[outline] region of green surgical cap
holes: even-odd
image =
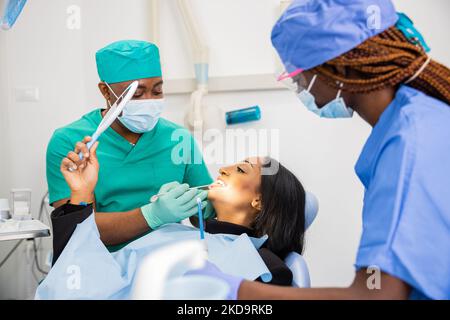
[[[131,40],[123,40],[112,43],[96,52],[96,57],[97,69],[100,80],[109,83],[114,83],[140,79],[146,78],[159,77],[162,75],[160,61],[159,51],[156,45],[145,41]]]

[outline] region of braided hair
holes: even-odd
[[[428,57],[422,46],[411,42],[395,27],[391,27],[383,32],[367,40],[358,46],[336,58],[314,68],[320,78],[333,88],[340,89],[339,82],[344,84],[342,90],[354,93],[367,93],[402,84],[412,77],[427,63]],[[431,59],[426,66],[408,85],[450,105],[450,69]],[[353,70],[359,75],[357,79],[346,77],[339,69]]]

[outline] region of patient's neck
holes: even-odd
[[[217,220],[222,222],[226,222],[243,226],[248,228],[252,227],[254,220],[254,216],[250,213],[245,210],[239,209],[232,207],[232,206],[214,203],[215,213],[216,211]]]

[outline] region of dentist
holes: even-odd
[[[428,47],[410,20],[404,14],[397,14],[390,0],[295,0],[275,24],[272,33],[272,41],[287,70],[279,79],[290,81],[301,103],[322,118],[350,118],[354,111],[372,127],[372,131],[355,166],[355,171],[365,188],[363,212],[363,229],[355,263],[355,278],[348,288],[284,288],[245,281],[223,274],[210,264],[198,272],[222,278],[229,283],[236,297],[243,299],[450,299],[450,69],[427,56]],[[369,289],[373,268],[380,270],[380,288]]]
[[[98,87],[105,100],[106,107],[95,109],[74,122],[55,131],[48,146],[47,153],[47,175],[50,203],[54,208],[64,207],[69,212],[68,206],[95,205],[95,217],[102,240],[112,252],[121,248],[128,242],[141,236],[164,223],[181,221],[195,213],[196,197],[206,200],[206,192],[188,191],[189,186],[197,186],[212,183],[211,178],[194,139],[187,130],[159,116],[164,108],[163,82],[158,48],[153,44],[145,41],[126,40],[115,42],[103,48],[96,53],[97,68],[100,81]],[[84,143],[77,143],[93,133],[108,110],[131,82],[135,80],[139,82],[135,95],[125,107],[120,117],[100,136],[97,152],[100,169],[99,176],[94,195],[86,195],[83,190],[76,190],[72,194],[60,169],[61,161],[66,157],[78,166],[86,165],[78,157],[79,151],[89,158],[89,153]],[[70,236],[79,217],[64,215],[64,210],[59,210],[60,214],[58,226],[54,239],[54,247],[61,247]],[[189,206],[180,204],[169,197],[163,197],[154,204],[149,204],[149,198],[156,193],[175,191],[171,194],[182,194]],[[82,167],[73,172],[66,172],[66,179],[77,179],[82,175]],[[173,160],[173,152],[179,145],[183,146],[179,158]]]

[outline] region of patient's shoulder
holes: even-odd
[[[289,286],[292,284],[293,276],[292,272],[286,265],[282,259],[281,259],[275,254],[267,248],[259,248],[258,252],[271,273],[272,275],[272,279],[270,283],[277,285]],[[256,281],[262,281],[259,277]]]

